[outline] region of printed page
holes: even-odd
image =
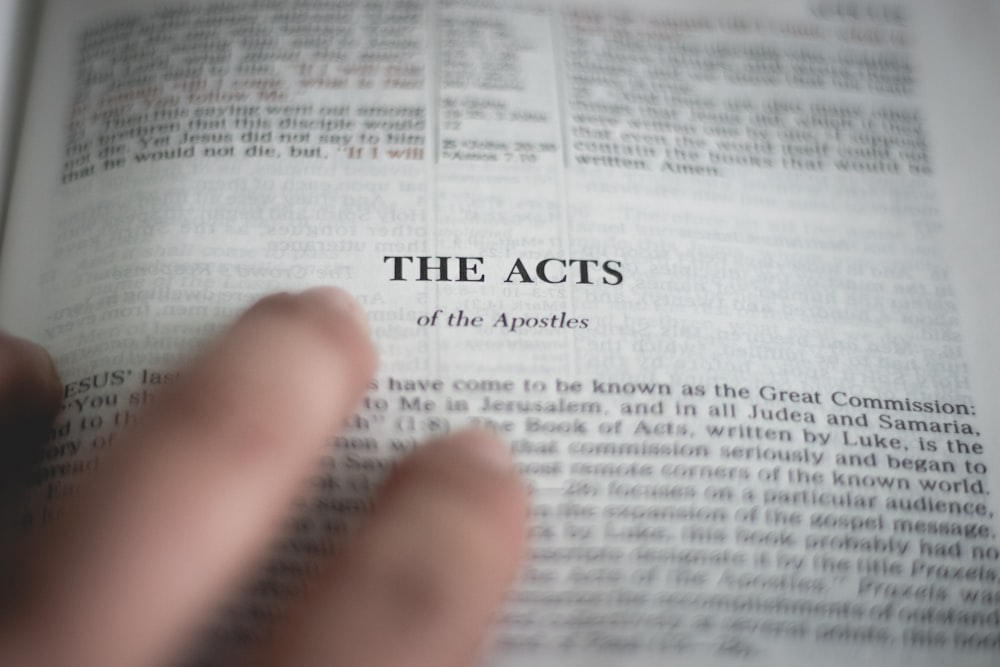
[[[41,526],[72,501],[75,487],[186,354],[260,294],[334,282],[356,293],[369,311],[383,361],[376,388],[343,434],[331,438],[329,462],[305,503],[315,511],[291,527],[267,576],[210,633],[204,650],[221,664],[245,637],[259,637],[317,558],[332,553],[369,509],[369,492],[397,458],[428,437],[473,423],[495,429],[509,439],[534,496],[531,556],[500,624],[490,665],[844,665],[992,665],[1000,645],[1000,563],[995,498],[1000,360],[991,343],[998,329],[996,193],[988,159],[996,153],[997,63],[986,4],[779,3],[751,15],[743,3],[634,5],[379,1],[304,4],[270,0],[240,4],[56,3],[45,29],[27,136],[1,268],[0,323],[48,344],[67,383],[65,405],[33,482],[37,503],[21,525]]]

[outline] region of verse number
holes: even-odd
[[[599,495],[598,485],[592,482],[573,480],[568,480],[564,489],[564,495],[569,496],[580,496],[591,497]]]
[[[534,163],[538,161],[538,155],[534,153],[508,152],[503,152],[505,162]]]

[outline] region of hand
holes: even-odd
[[[331,288],[316,288],[297,295],[275,295],[259,302],[201,354],[118,441],[85,493],[35,547],[13,603],[0,618],[0,665],[104,667],[170,664],[234,591],[263,563],[269,546],[318,462],[325,441],[352,414],[375,369],[375,352],[359,307],[344,292]],[[504,444],[488,433],[466,431],[425,446],[400,464],[381,491],[373,514],[354,542],[307,589],[269,643],[247,661],[259,665],[456,666],[469,664],[518,567],[525,536],[526,496]],[[62,391],[49,360],[39,348],[18,339],[0,337],[0,441],[6,449],[17,438],[31,437],[60,404]]]

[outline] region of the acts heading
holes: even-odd
[[[623,280],[620,260],[577,259],[546,258],[536,261],[517,258],[507,273],[504,283],[532,283],[537,282],[555,284],[559,283],[620,285]],[[391,265],[393,281],[474,282],[484,282],[486,278],[483,272],[483,257],[423,256],[384,256],[383,262]]]

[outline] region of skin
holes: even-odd
[[[336,288],[317,288],[296,295],[278,294],[261,300],[193,360],[173,385],[125,432],[71,511],[20,553],[27,554],[6,607],[0,607],[0,665],[105,667],[170,664],[264,560],[265,555],[322,454],[324,443],[355,410],[376,368],[376,356],[360,306]],[[375,511],[351,545],[310,583],[267,643],[246,658],[249,665],[335,665],[403,667],[458,667],[474,663],[483,637],[517,572],[525,545],[527,498],[506,446],[490,433],[473,431],[454,434],[420,448],[397,467],[377,496]],[[0,334],[0,445],[9,453],[39,437],[61,402],[61,386],[47,354],[32,343]]]

